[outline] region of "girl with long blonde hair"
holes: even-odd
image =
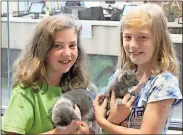
[[[99,104],[100,100],[103,95],[98,95],[94,102],[94,107],[96,119],[98,123],[107,133],[118,134],[166,134],[175,106],[179,105],[182,101],[182,95],[179,86],[178,78],[179,76],[179,64],[177,59],[175,50],[170,37],[168,30],[166,18],[162,8],[155,4],[150,3],[140,5],[129,11],[122,17],[121,24],[121,54],[118,61],[118,68],[122,68],[125,63],[127,63],[129,69],[134,71],[139,82],[136,88],[132,89],[138,93],[136,97],[129,94],[126,94],[122,100],[123,104],[117,107],[115,101],[115,95],[113,91],[111,99],[111,106],[109,118],[105,119],[104,117],[106,105],[106,101],[105,99],[102,105]]]

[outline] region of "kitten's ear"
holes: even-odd
[[[118,82],[122,82],[127,79],[128,73],[126,71],[122,71],[124,72],[121,72],[121,74],[119,74],[118,78]]]
[[[123,74],[120,74],[118,77],[118,82],[120,82],[118,83],[123,82]]]
[[[128,73],[126,72],[124,72],[123,77],[126,81],[128,78]]]
[[[60,116],[57,111],[53,111],[55,112],[52,112],[52,119],[53,123],[57,124],[58,123],[60,122]]]
[[[75,104],[75,110],[74,109],[73,113],[76,112],[75,113],[81,120],[81,112],[79,107]]]
[[[77,114],[75,110],[73,108],[70,110],[71,112],[70,111],[72,120],[81,120],[81,113],[79,114]]]

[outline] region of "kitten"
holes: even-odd
[[[93,93],[91,93],[85,89],[74,89],[72,90],[67,92],[62,95],[57,101],[53,107],[52,114],[52,120],[55,126],[56,127],[60,127],[61,129],[65,129],[71,122],[73,120],[82,120],[86,122],[90,128],[96,132],[97,132],[98,128],[97,124],[95,120],[93,106],[93,102],[94,98],[92,96]],[[78,106],[79,110],[75,111],[75,104]]]
[[[109,112],[110,108],[110,102],[111,98],[112,90],[114,90],[116,97],[116,104],[118,105],[122,104],[122,99],[127,93],[134,94],[135,96],[135,93],[131,92],[133,93],[129,92],[129,91],[132,87],[137,85],[138,83],[138,81],[135,74],[132,70],[127,70],[126,67],[127,65],[125,64],[123,68],[124,69],[118,69],[112,77],[112,79],[109,83],[106,88],[106,91],[103,98],[102,97],[101,104],[106,96],[107,98],[107,109],[106,107],[107,111],[106,118],[109,116],[110,110]]]

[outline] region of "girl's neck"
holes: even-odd
[[[149,69],[147,68],[141,68],[139,66],[136,72],[136,76],[140,83],[141,82],[146,82],[152,74],[151,69],[150,71],[150,67]]]
[[[57,75],[47,73],[46,78],[47,83],[52,86],[59,86],[60,84],[60,82],[62,75],[59,76]]]

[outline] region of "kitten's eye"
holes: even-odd
[[[124,78],[127,78],[128,75],[126,71],[124,74]]]

